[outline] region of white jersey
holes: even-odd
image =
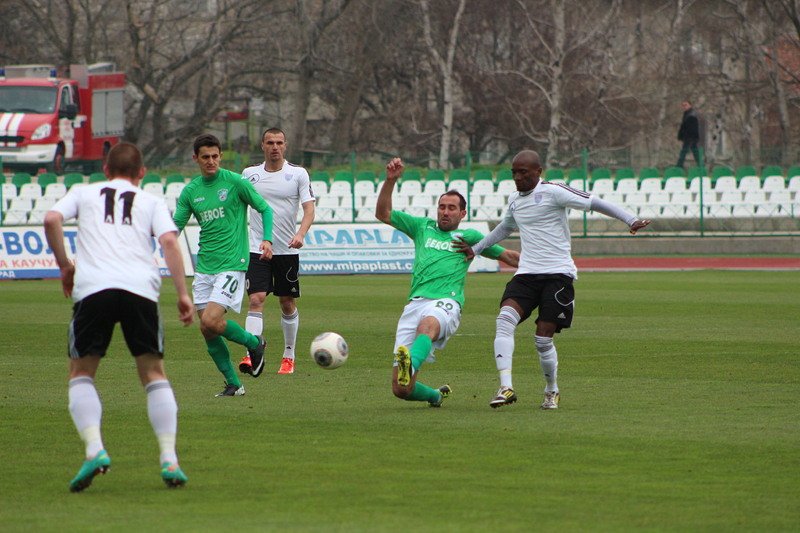
[[[243,177],[249,180],[257,191],[269,204],[273,211],[273,234],[272,249],[274,255],[282,255],[299,254],[298,250],[287,246],[296,232],[298,207],[303,203],[315,200],[307,171],[303,168],[284,161],[283,167],[275,172],[264,170],[265,163],[247,168],[242,172]],[[260,253],[261,235],[263,235],[263,226],[261,214],[249,208],[249,229],[250,251]]]
[[[167,232],[178,232],[164,200],[146,192],[124,179],[116,179],[111,181],[94,183],[80,188],[73,188],[53,206],[52,210],[61,213],[65,220],[78,218],[78,229],[73,300],[77,302],[90,295],[108,289],[121,289],[157,302],[162,279],[154,255],[153,235],[158,238]]]
[[[571,255],[571,237],[568,224],[566,208],[588,211],[591,205],[591,197],[589,193],[576,190],[560,183],[540,182],[531,192],[524,195],[514,191],[509,197],[509,205],[503,222],[519,231],[521,242],[521,255],[517,274],[564,274],[577,279],[577,270]]]

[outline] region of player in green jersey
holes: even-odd
[[[262,214],[264,232],[260,249],[265,260],[272,256],[272,209],[254,189],[251,183],[236,173],[220,168],[221,156],[221,144],[215,136],[206,133],[194,139],[194,158],[202,174],[186,185],[178,199],[173,218],[179,230],[183,230],[192,214],[200,224],[199,249],[193,285],[193,296],[200,320],[200,326],[209,353],[226,380],[225,389],[215,396],[239,396],[246,393],[230,361],[230,353],[224,338],[248,348],[253,366],[253,376],[258,376],[263,369],[264,339],[248,332],[235,321],[224,319],[228,309],[239,312],[245,286],[245,275],[249,262],[249,245],[247,221],[247,205]]]
[[[448,384],[435,389],[416,380],[421,366],[426,360],[432,361],[434,348],[442,349],[458,328],[464,299],[464,287],[469,264],[453,245],[453,241],[460,238],[469,243],[478,243],[484,236],[474,229],[459,230],[458,226],[466,214],[466,201],[459,192],[452,190],[441,195],[438,201],[436,220],[412,216],[400,211],[392,210],[392,194],[394,187],[404,168],[401,159],[395,157],[386,165],[386,180],[379,194],[376,207],[376,217],[406,234],[414,241],[415,255],[409,300],[398,323],[394,348],[395,356],[392,379],[392,391],[396,397],[409,401],[427,401],[431,407],[439,407],[451,390]],[[520,253],[496,245],[485,250],[482,255],[517,266]]]

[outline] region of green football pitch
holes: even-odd
[[[178,453],[189,482],[185,488],[168,491],[160,480],[157,443],[147,420],[145,396],[118,329],[96,381],[104,405],[103,433],[113,468],[82,494],[69,494],[67,484],[83,461],[83,446],[68,415],[65,344],[71,308],[57,281],[0,282],[0,395],[0,448],[1,452],[0,531],[129,531],[548,531],[671,530],[675,531],[798,530],[800,518],[800,272],[693,272],[584,273],[576,285],[577,305],[573,327],[556,336],[562,406],[556,411],[540,411],[543,384],[533,343],[533,323],[525,322],[517,330],[514,376],[519,402],[494,411],[487,406],[498,385],[492,347],[498,300],[509,274],[471,274],[460,330],[434,364],[424,365],[419,380],[435,387],[448,382],[455,391],[440,410],[393,398],[390,387],[392,337],[408,286],[407,276],[304,277],[297,371],[293,376],[276,376],[282,345],[276,300],[268,300],[265,322],[269,344],[266,372],[257,380],[246,375],[244,397],[214,398],[223,381],[205,350],[196,324],[184,329],[177,321],[172,286],[166,279],[162,306],[167,336],[166,367],[179,403]],[[331,372],[318,368],[307,355],[311,337],[328,329],[343,334],[352,350],[347,365]]]

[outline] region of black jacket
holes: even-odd
[[[684,112],[681,124],[677,136],[678,140],[686,142],[691,141],[699,141],[700,137],[699,124],[698,116],[693,107]]]

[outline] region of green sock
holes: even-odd
[[[410,353],[412,366],[415,371],[418,371],[429,355],[432,345],[432,340],[426,335],[422,334],[417,336],[410,349]]]
[[[439,391],[421,383],[417,382],[412,392],[406,399],[408,401],[417,401],[438,402],[441,394]]]
[[[222,336],[229,340],[238,344],[243,345],[249,349],[253,349],[257,347],[259,343],[258,338],[253,334],[248,332],[236,322],[232,320],[227,320],[225,329]]]
[[[215,363],[218,369],[224,376],[228,384],[240,387],[241,383],[233,368],[230,358],[230,353],[226,344],[223,338],[218,336],[210,340],[206,340],[208,351],[211,357]]]

